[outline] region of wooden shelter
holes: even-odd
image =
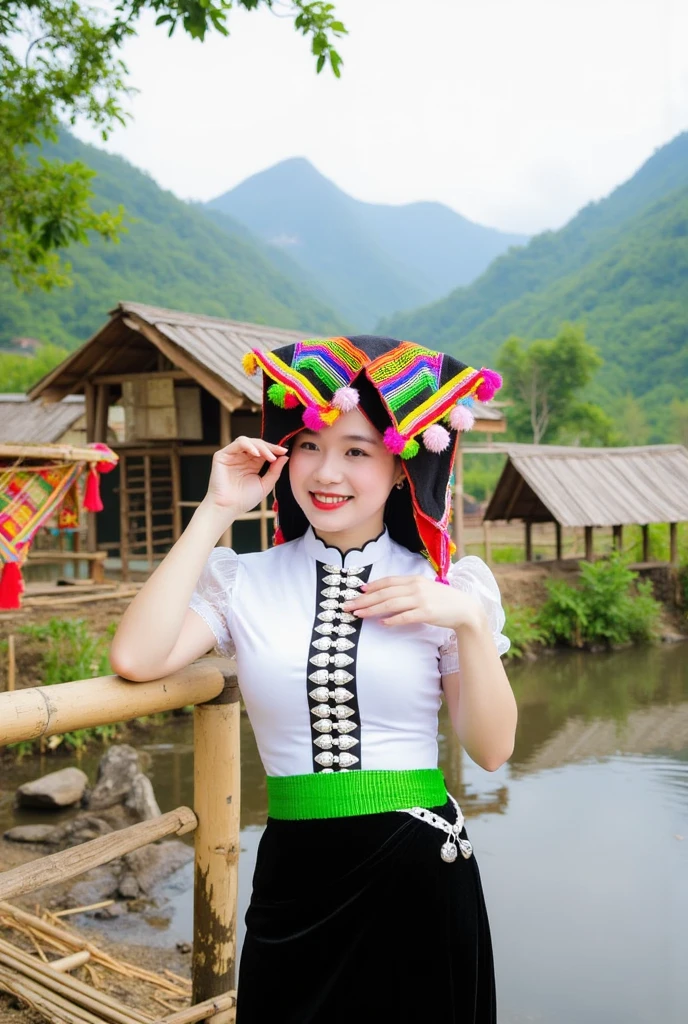
[[[52,404],[83,393],[85,400],[87,442],[103,441],[113,406],[124,407],[124,439],[111,445],[120,457],[118,469],[102,480],[106,510],[89,523],[88,550],[101,549],[120,561],[125,580],[131,570],[150,571],[179,536],[206,491],[212,454],[240,434],[255,435],[260,432],[261,379],[247,377],[242,368],[242,356],[253,347],[268,350],[303,339],[304,333],[148,306],[124,301],[113,311],[102,329],[31,389],[28,397]],[[239,518],[222,540],[240,551],[265,549],[270,542],[273,514],[267,503]],[[503,432],[506,427],[502,411],[476,403],[476,432]],[[456,475],[457,509],[455,532],[460,538],[462,498],[460,455]]]
[[[611,448],[591,448],[519,444],[507,444],[499,447],[508,455],[506,463],[484,515],[486,521],[521,519],[525,525],[526,561],[532,561],[532,523],[555,522],[557,560],[562,558],[562,527],[584,527],[586,559],[593,558],[593,530],[597,527],[612,527],[616,547],[621,548],[623,525],[636,524],[642,527],[644,562],[649,560],[649,523],[668,523],[670,534],[670,562],[677,564],[677,523],[688,520],[688,450],[680,445],[664,445]]]

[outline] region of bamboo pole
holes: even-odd
[[[585,526],[584,530],[585,540],[585,560],[589,561],[593,561],[594,555],[594,545],[593,526]]]
[[[669,537],[670,559],[670,564],[675,567],[678,566],[678,546],[677,523],[674,522],[669,524]]]
[[[217,1021],[219,1016],[208,1016],[212,1013],[216,1015],[223,1011],[231,1010],[235,1006],[236,998],[234,992],[229,992],[177,1012],[160,1020],[155,1024],[194,1024],[194,1022],[206,1020]]]
[[[215,699],[194,708],[194,806],[198,819],[195,842],[194,931],[193,966],[193,1003],[199,1003],[226,993],[234,984],[236,941],[236,913],[239,851],[240,797],[240,714],[239,693],[236,677],[227,674],[223,691]],[[211,1017],[213,1024],[229,1024],[230,1011],[221,1011]]]
[[[182,835],[194,830],[197,824],[196,816],[189,808],[180,807],[159,817],[133,825],[62,851],[47,855],[23,865],[18,866],[0,874],[0,900],[9,899],[79,875],[93,868],[109,862],[142,847],[172,834]]]
[[[102,1024],[102,1017],[96,1017],[62,998],[38,983],[0,966],[0,989],[10,993],[31,1009],[38,1012],[53,1024]]]
[[[642,536],[642,561],[647,563],[650,559],[649,524],[644,524],[641,526]]]
[[[227,663],[225,659],[207,658],[160,679],[139,683],[128,682],[114,675],[53,685],[49,687],[33,687],[0,694],[0,746],[11,743],[103,724],[116,723],[213,699],[222,691]]]
[[[555,529],[556,541],[555,540],[556,547],[556,557],[557,561],[561,561],[563,552],[562,537],[562,528],[561,523],[557,520],[555,520]]]

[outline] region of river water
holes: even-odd
[[[477,767],[461,749],[442,714],[440,752],[448,787],[461,804],[480,866],[493,932],[500,1024],[687,1024],[688,1010],[688,643],[594,655],[576,654],[545,656],[536,662],[514,665],[508,670],[520,708],[516,749],[510,762],[492,775]],[[150,913],[131,914],[105,925],[116,938],[162,944],[192,939],[191,869],[189,865],[161,890]],[[192,725],[184,718],[162,726],[141,745],[152,755],[151,776],[163,811],[192,801]],[[263,776],[248,720],[242,717],[242,848],[240,866],[239,939],[243,938],[243,916],[250,893],[250,879],[267,806]],[[13,771],[17,783],[68,763],[51,759],[42,764],[27,759]],[[20,821],[47,820],[37,815],[18,817],[8,797],[0,801],[0,829]],[[79,763],[93,779],[98,752],[84,755]]]

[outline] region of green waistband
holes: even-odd
[[[377,813],[419,806],[429,808],[443,805],[448,798],[442,771],[438,769],[394,770],[358,770],[345,772],[319,773],[280,777],[267,777],[268,813],[271,818],[294,820],[344,817]]]

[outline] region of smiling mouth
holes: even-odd
[[[323,492],[309,492],[310,497],[312,502],[316,508],[325,510],[333,510],[341,507],[350,500],[352,500],[352,496],[322,493]]]

